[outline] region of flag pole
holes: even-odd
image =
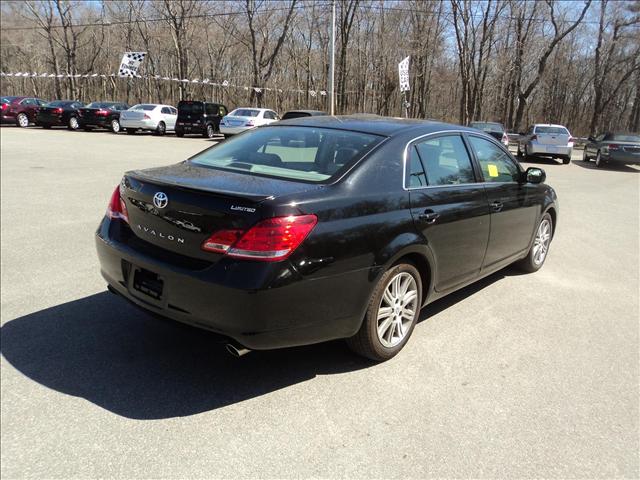
[[[329,83],[330,111],[330,115],[334,116],[335,112],[335,98],[334,87],[335,65],[335,23],[336,11],[335,0],[332,0],[332,20],[331,33],[330,48]]]

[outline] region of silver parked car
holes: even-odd
[[[574,140],[567,128],[561,125],[549,124],[534,124],[528,128],[527,132],[521,134],[518,144],[517,153],[519,157],[529,157],[540,156],[545,157],[560,158],[563,164],[570,164]]]
[[[636,133],[619,133],[607,132],[594,137],[590,136],[583,152],[583,161],[588,161],[594,158],[596,167],[602,167],[604,163],[633,164],[640,165],[640,135]]]
[[[148,104],[137,104],[120,114],[120,126],[125,129],[128,134],[134,134],[139,130],[143,130],[152,131],[158,135],[163,135],[168,131],[174,131],[177,117],[177,109],[171,105]]]

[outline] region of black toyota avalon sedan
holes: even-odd
[[[221,334],[229,340],[228,348],[239,355],[253,349],[271,349],[345,338],[354,351],[379,362],[398,354],[408,340],[424,305],[514,262],[531,273],[544,264],[557,222],[558,208],[555,191],[544,183],[545,173],[537,167],[525,171],[496,139],[477,130],[434,122],[382,118],[320,116],[294,119],[252,130],[212,147],[176,165],[127,172],[114,192],[95,238],[102,272],[111,290],[148,311]]]

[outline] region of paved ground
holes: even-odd
[[[639,169],[599,170],[578,160],[568,166],[542,161],[561,202],[560,223],[546,266],[536,274],[525,276],[506,270],[427,308],[405,351],[387,364],[371,365],[351,355],[340,342],[268,353],[253,353],[237,361],[211,342],[207,333],[151,319],[108,293],[98,271],[92,235],[123,170],[179,161],[209,144],[204,139],[122,135],[10,128],[1,128],[1,282],[2,334],[1,473],[3,478],[140,477],[356,477],[360,478],[457,477],[639,477]]]

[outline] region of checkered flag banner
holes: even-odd
[[[119,70],[118,77],[124,77],[131,78],[139,76],[138,71],[141,63],[144,59],[146,55],[146,52],[125,52],[120,65]]]

